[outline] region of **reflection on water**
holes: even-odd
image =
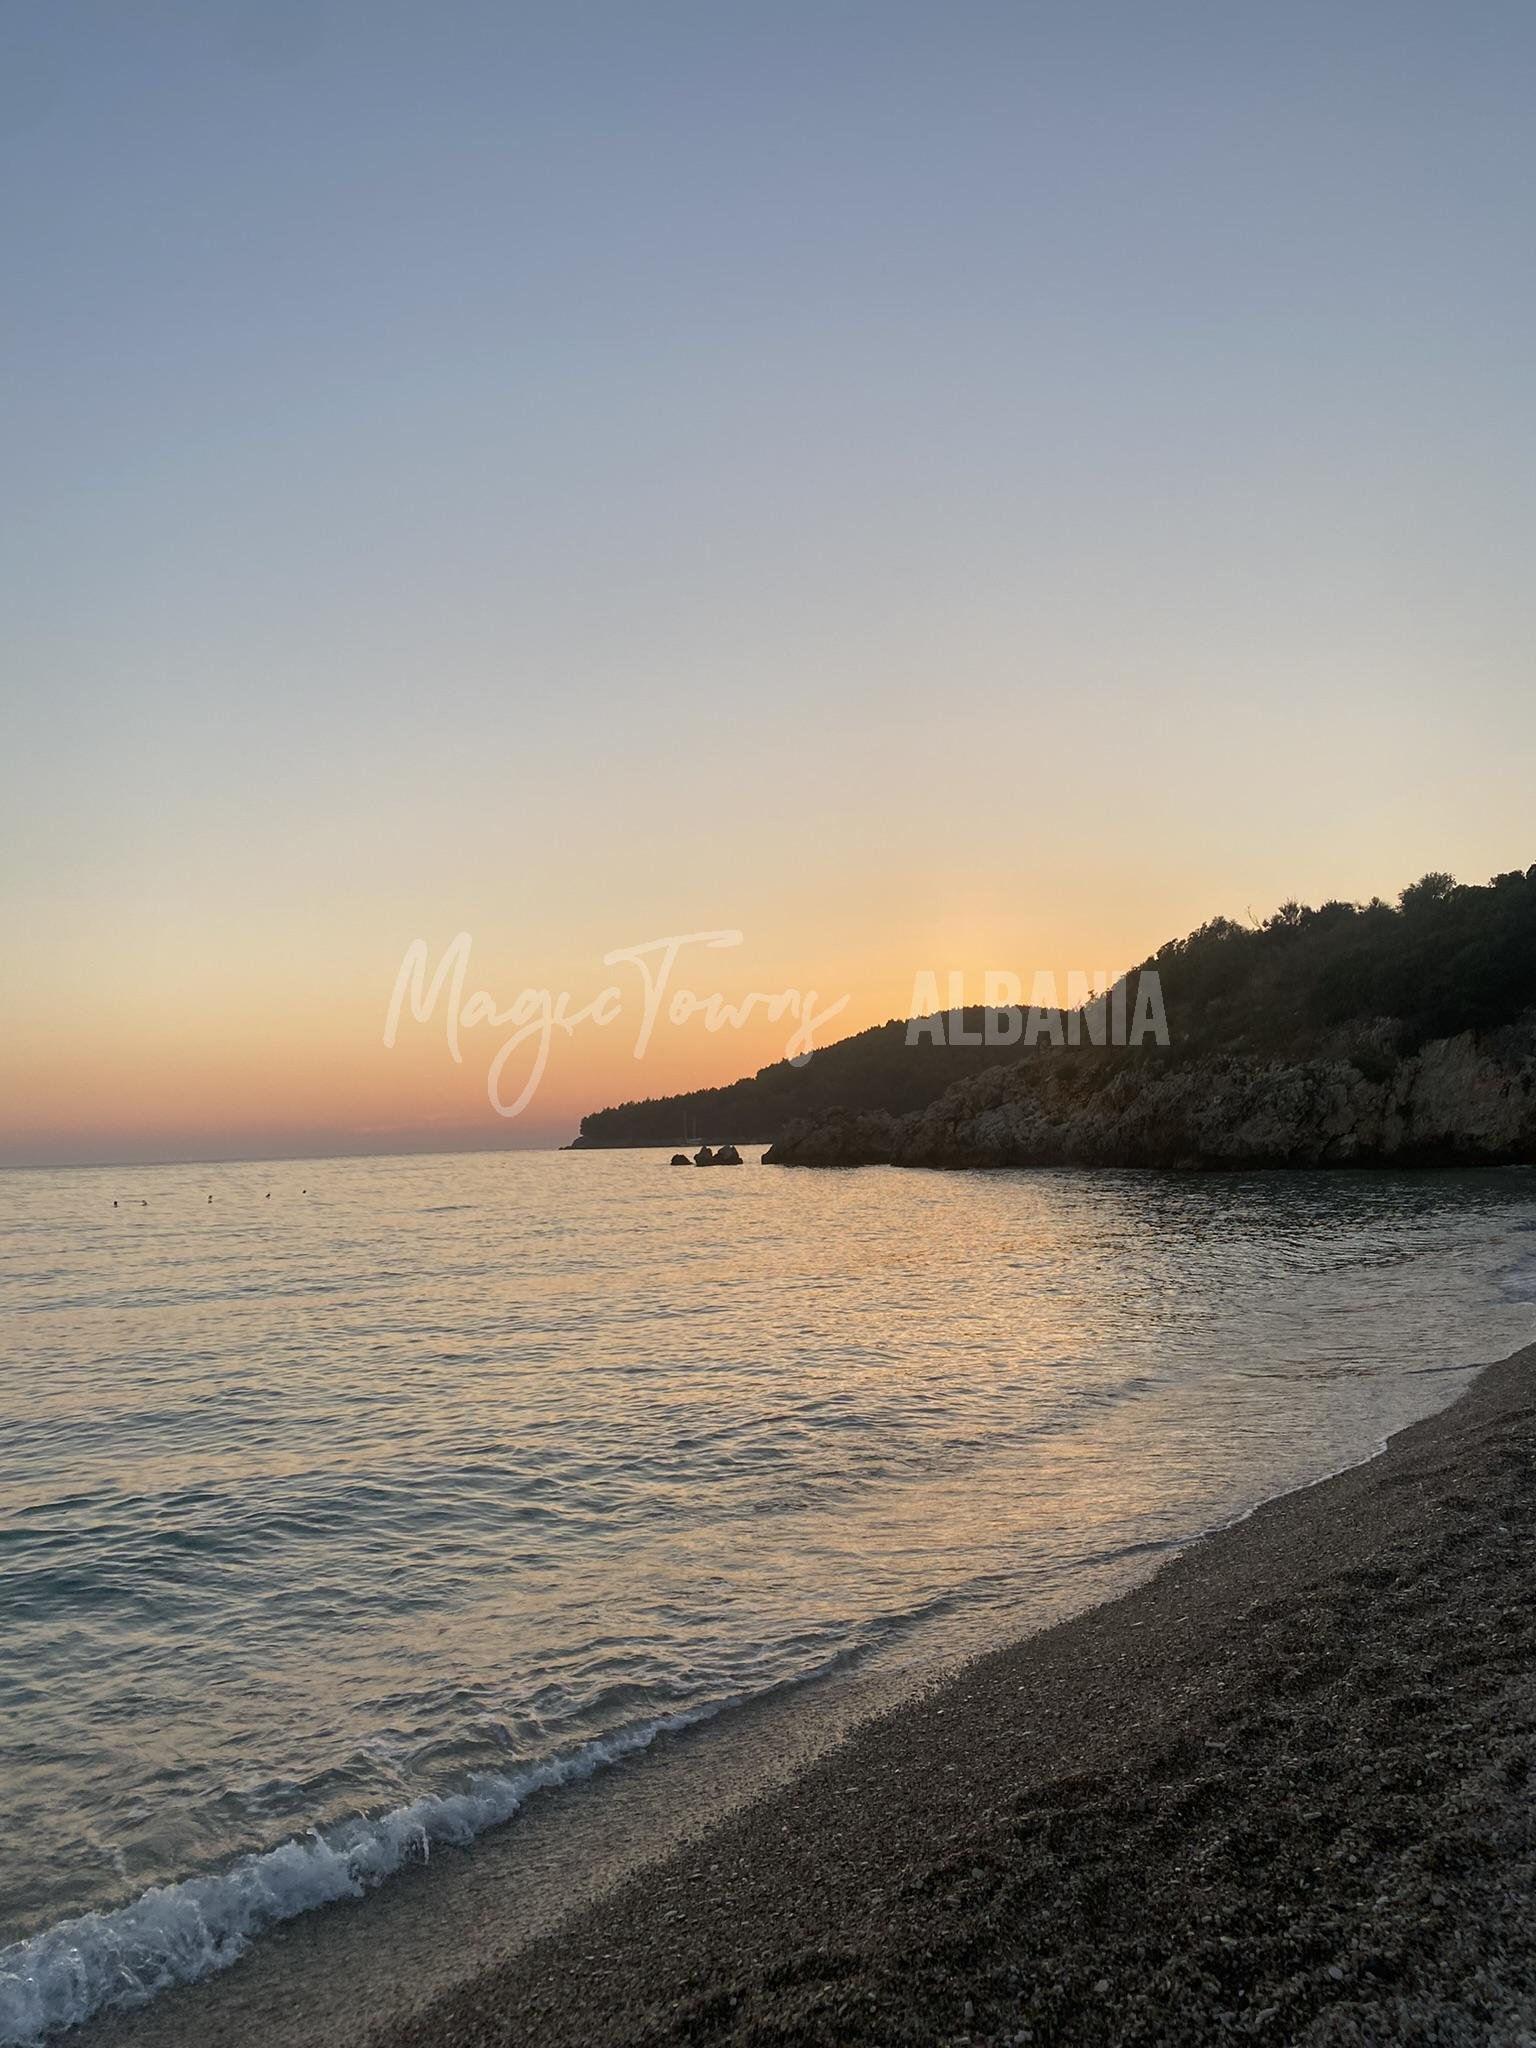
[[[0,1175],[0,1282],[8,1315],[0,1414],[0,1822],[0,1940],[306,1832],[504,1775],[594,1737],[766,1688],[842,1657],[1030,1619],[1093,1587],[1092,1565],[1175,1540],[1351,1459],[1456,1390],[1438,1367],[1485,1361],[1528,1339],[1536,1290],[1536,1187],[1530,1175],[1176,1177],[1141,1174],[671,1173],[660,1154],[530,1155]]]

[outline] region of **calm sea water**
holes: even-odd
[[[1091,1598],[1105,1566],[1146,1556],[1360,1456],[1463,1384],[1441,1369],[1499,1357],[1536,1334],[1536,1175],[1207,1177],[1075,1173],[672,1172],[659,1154],[452,1157],[0,1174],[0,1622],[0,2040],[11,2041],[218,1966],[273,1920],[364,1886],[431,1845],[509,1818],[532,1787],[590,1771],[672,1728],[838,1665],[978,1640]]]

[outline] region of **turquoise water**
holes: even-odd
[[[367,1885],[431,1845],[510,1818],[532,1786],[591,1771],[653,1736],[833,1667],[975,1641],[1091,1597],[1104,1566],[1146,1556],[1372,1451],[1383,1435],[1453,1396],[1459,1367],[1504,1355],[1536,1333],[1536,1175],[1211,1177],[1069,1173],[672,1172],[659,1154],[483,1156],[0,1174],[0,1621],[0,2042],[218,1967],[274,1920]]]

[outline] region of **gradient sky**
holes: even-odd
[[[385,1005],[405,945],[473,933],[475,985],[599,991],[607,949],[722,926],[747,938],[683,978],[730,993],[794,986],[851,998],[834,1034],[907,1010],[916,969],[1121,967],[1213,914],[1395,890],[1431,866],[1474,880],[1535,859],[1533,617],[1536,9],[1521,4],[1185,4],[1185,0],[562,5],[14,0],[0,8],[0,428],[8,478],[0,568],[4,977],[0,1160],[44,1162],[563,1140],[586,1107],[746,1072],[782,1051],[786,1031],[661,1030],[637,1067],[630,1018],[557,1047],[535,1108],[512,1126],[489,1111],[484,1030],[454,1067],[439,1028],[380,1044]]]

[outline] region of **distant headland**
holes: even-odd
[[[1221,916],[1161,948],[1137,971],[1156,970],[1167,1009],[1169,1045],[1097,1045],[1069,1012],[1060,1039],[1011,1050],[953,1040],[982,1037],[983,1010],[966,1009],[962,1034],[916,1033],[896,1019],[817,1051],[803,1067],[781,1061],[729,1086],[612,1107],[585,1116],[573,1149],[673,1145],[685,1134],[734,1133],[741,1142],[769,1146],[766,1164],[976,1166],[1086,1165],[1216,1168],[1286,1166],[1536,1164],[1536,865],[1471,886],[1434,872],[1404,890],[1397,902],[1285,904],[1267,920],[1243,925]]]

